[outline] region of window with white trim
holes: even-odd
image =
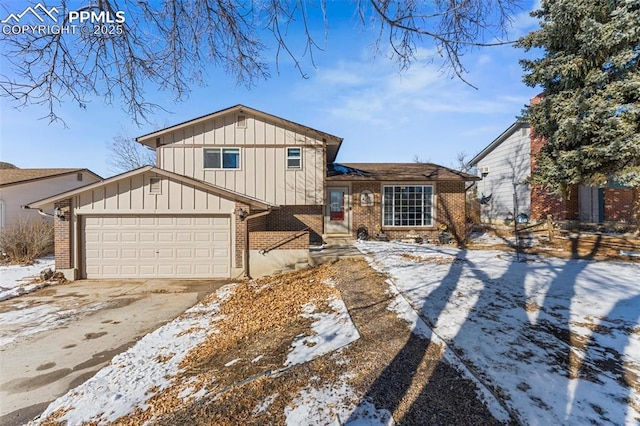
[[[205,169],[230,169],[235,170],[240,169],[240,148],[204,148],[203,153],[203,163]]]
[[[421,227],[433,225],[433,185],[427,185],[413,186],[407,185],[383,186],[383,226],[406,227]]]
[[[287,148],[287,169],[302,169],[302,148]]]

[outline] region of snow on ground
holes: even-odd
[[[335,298],[329,300],[329,306],[334,310],[328,313],[324,312],[315,312],[316,306],[312,304],[303,305],[304,313],[302,317],[316,319],[312,325],[312,330],[314,334],[310,336],[301,336],[292,343],[291,353],[290,351],[285,362],[285,366],[290,366],[307,362],[345,346],[358,339],[360,336],[350,317],[347,309],[343,301]]]
[[[291,426],[305,425],[312,426],[337,425],[364,426],[389,426],[396,425],[389,410],[379,410],[372,404],[365,401],[356,406],[358,398],[353,388],[347,384],[348,377],[342,377],[341,386],[324,386],[317,388],[311,385],[302,390],[292,404],[285,408],[286,425]]]
[[[190,349],[200,343],[210,334],[218,332],[214,323],[223,318],[218,314],[220,305],[217,301],[209,304],[200,303],[186,311],[181,316],[144,337],[127,351],[114,357],[109,365],[98,371],[94,377],[51,403],[40,417],[44,420],[58,410],[67,411],[56,420],[72,424],[83,424],[89,422],[105,424],[132,412],[137,408],[146,409],[146,402],[158,392],[170,386],[180,371],[178,366]],[[218,291],[218,302],[230,296],[231,286],[226,286]],[[194,397],[198,395],[183,393],[182,398]],[[36,421],[31,424],[40,424]]]
[[[146,402],[155,395],[180,380],[178,366],[188,352],[212,333],[217,333],[216,324],[222,317],[219,313],[220,303],[231,295],[232,290],[228,286],[218,291],[218,301],[206,305],[201,303],[188,310],[175,320],[147,335],[129,350],[115,357],[110,364],[98,372],[95,376],[50,404],[40,418],[45,419],[58,410],[68,410],[57,420],[75,424],[93,422],[103,424],[133,412],[136,408],[147,409]],[[316,312],[316,305],[305,305],[304,317],[313,319],[311,335],[301,336],[292,343],[291,349],[282,371],[291,366],[309,361],[338,349],[356,340],[360,337],[342,300],[333,298],[327,301],[333,312]],[[333,403],[334,393],[324,390],[310,391],[309,395],[301,395],[298,410],[303,410],[306,404],[318,404]],[[179,394],[181,398],[197,399],[206,393],[208,389],[200,388],[197,392],[186,383],[186,391]],[[376,413],[373,409],[367,410],[360,409],[355,412],[355,420],[375,415],[384,419],[384,413]],[[255,407],[256,412],[265,411],[274,399],[263,401]],[[355,404],[343,407],[348,418]],[[234,359],[226,364],[229,368],[240,359]]]
[[[640,264],[573,260],[527,256],[518,261],[513,253],[487,250],[469,251],[447,248],[391,243],[362,242],[357,246],[369,256],[368,260],[377,269],[387,273],[400,292],[437,335],[442,338],[477,378],[502,399],[507,408],[525,424],[640,424]]]
[[[79,315],[85,315],[89,313],[102,308],[106,303],[97,302],[83,307],[81,311],[76,309],[68,309],[64,310],[52,305],[38,305],[32,306],[28,303],[20,303],[13,306],[13,310],[0,313],[0,348],[20,338],[55,328],[74,319]]]
[[[512,236],[508,236],[502,237],[485,232],[473,232],[468,236],[469,243],[482,246],[507,245],[515,246],[517,240]],[[542,238],[533,234],[520,234],[518,240],[519,247],[534,247],[539,245],[538,239]]]
[[[48,268],[55,270],[54,263],[54,256],[48,256],[37,260],[33,264],[24,266],[20,265],[4,265],[0,266],[0,301],[9,299],[32,292],[40,288],[48,286],[57,283],[57,281],[52,281],[36,283],[32,283],[33,280],[38,279],[42,270]]]

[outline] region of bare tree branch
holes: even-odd
[[[135,142],[132,138],[122,134],[117,134],[108,146],[110,171],[118,173],[136,169],[148,165],[155,165],[156,161],[155,151]]]
[[[306,77],[305,66],[315,66],[315,54],[325,49],[332,3],[325,0],[169,0],[160,1],[138,0],[94,0],[77,11],[109,14],[124,13],[125,21],[114,25],[81,25],[75,34],[23,31],[16,34],[1,32],[0,43],[6,65],[0,76],[0,94],[12,100],[17,106],[40,105],[47,107],[49,121],[60,120],[56,112],[60,103],[71,100],[85,109],[92,98],[103,98],[106,103],[120,102],[136,123],[146,121],[148,115],[160,107],[148,101],[147,91],[160,89],[173,93],[176,100],[186,100],[192,87],[206,83],[206,70],[211,66],[222,67],[240,83],[250,87],[271,76],[264,55],[271,43],[264,35],[270,33],[275,43],[276,70],[285,56],[289,58],[302,77]],[[364,26],[373,28],[377,33],[377,54],[389,52],[403,71],[416,61],[432,62],[436,57],[455,76],[465,82],[462,56],[472,48],[507,44],[502,39],[520,0],[357,0],[349,4]],[[72,25],[66,0],[60,0],[61,27]],[[421,57],[420,48],[434,48],[436,53],[426,58]],[[322,31],[316,25],[321,21]]]

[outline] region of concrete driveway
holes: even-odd
[[[225,284],[226,281],[192,280],[84,280],[46,288],[34,293],[0,303],[0,425],[21,425],[41,413],[50,402],[90,378],[116,355],[130,347],[144,335],[176,317],[205,296]]]

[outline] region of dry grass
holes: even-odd
[[[209,394],[215,394],[234,386],[248,378],[282,368],[293,340],[301,334],[311,334],[311,320],[302,317],[304,304],[312,303],[321,311],[332,310],[327,304],[327,299],[339,297],[339,293],[335,288],[323,283],[331,277],[328,266],[321,266],[314,269],[264,278],[237,284],[229,298],[221,303],[220,310],[223,319],[215,324],[219,332],[211,335],[204,341],[189,351],[180,364],[181,375],[172,386],[153,396],[147,403],[149,407],[145,410],[139,409],[130,415],[118,420],[117,424],[134,425],[174,413],[191,401],[181,396],[190,388],[193,393],[206,389]],[[202,302],[210,304],[217,298],[213,294]],[[231,365],[227,365],[234,360],[239,360]]]
[[[363,259],[344,259],[329,265],[237,284],[233,295],[221,304],[221,314],[226,316],[215,324],[219,332],[191,350],[181,363],[182,372],[171,387],[158,392],[148,402],[149,408],[135,412],[114,422],[118,425],[137,425],[146,422],[161,425],[260,425],[285,423],[285,409],[293,407],[302,390],[310,387],[332,389],[348,385],[354,392],[344,403],[353,406],[365,399],[392,412],[396,421],[402,424],[455,424],[492,425],[497,423],[477,396],[474,382],[463,379],[457,371],[442,360],[443,348],[411,333],[406,323],[387,308],[393,298],[389,294],[385,276],[372,270]],[[329,310],[326,300],[333,297],[342,297],[361,338],[338,351],[286,369],[282,369],[292,341],[301,334],[310,334],[310,321],[301,316],[303,304],[314,303],[318,310]],[[325,406],[323,411],[328,423],[338,420],[331,406]],[[182,392],[190,388],[192,394],[202,389],[204,393],[195,399]],[[333,282],[333,287],[322,282]]]

